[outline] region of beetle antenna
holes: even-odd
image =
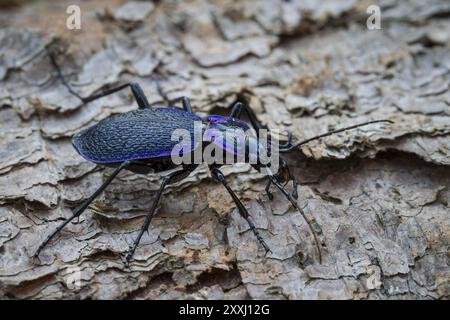
[[[280,152],[287,152],[291,151],[300,146],[308,143],[314,140],[318,140],[318,139],[338,133],[353,129],[371,124],[376,123],[380,123],[384,122],[389,123],[393,123],[393,121],[384,119],[382,120],[375,120],[358,124],[351,126],[327,132],[314,137],[309,138],[292,145],[284,149],[280,149]]]
[[[316,233],[312,227],[311,223],[303,210],[286,190],[273,175],[268,175],[269,178],[272,182],[285,196],[291,203],[300,213],[307,224],[310,230],[313,235],[316,245],[319,257],[319,262],[321,265],[322,261],[322,255],[321,246],[318,237]]]
[[[85,98],[79,95],[70,85],[65,78],[58,63],[57,63],[55,55],[53,51],[48,51],[48,54],[52,65],[56,71],[59,78],[62,83],[72,95],[76,96],[79,99],[84,103],[85,102]]]

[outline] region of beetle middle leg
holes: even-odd
[[[87,199],[73,212],[72,216],[67,219],[58,226],[40,245],[32,257],[37,257],[41,251],[50,241],[54,236],[58,233],[69,223],[74,219],[80,216],[95,198],[103,191],[122,170],[127,168],[131,163],[127,161],[121,164],[95,192]]]
[[[229,186],[223,174],[219,169],[215,168],[211,168],[211,172],[214,178],[221,182],[227,190],[233,199],[238,209],[239,214],[246,220],[250,228],[266,252],[266,254],[271,251],[269,247],[265,242],[259,233],[251,219],[249,214],[247,210],[240,200]]]
[[[142,89],[139,84],[135,83],[126,83],[121,85],[114,88],[108,89],[97,94],[93,94],[87,97],[83,97],[80,95],[72,88],[63,75],[60,67],[56,61],[55,55],[51,51],[49,54],[51,62],[57,72],[58,76],[63,84],[68,90],[70,93],[78,98],[85,104],[106,96],[110,95],[119,91],[129,86],[138,105],[140,109],[149,108],[151,107]]]
[[[176,103],[180,101],[181,101],[183,107],[183,111],[184,110],[190,113],[194,113],[192,109],[191,103],[189,98],[185,96],[184,96],[171,100],[169,100],[169,105],[171,105],[171,106]]]
[[[162,196],[162,194],[165,188],[172,183],[176,182],[183,179],[189,175],[198,165],[189,165],[180,170],[171,173],[164,177],[156,197],[148,214],[147,215],[140,231],[132,246],[130,248],[125,259],[125,266],[128,266],[133,256],[136,249],[139,244],[144,232],[148,230],[152,219]]]

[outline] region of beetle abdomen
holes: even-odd
[[[72,140],[73,145],[80,155],[90,161],[100,163],[110,163],[141,159],[170,156],[171,152],[178,141],[171,141],[173,131],[177,129],[183,129],[189,131],[191,135],[191,146],[193,151],[194,147],[194,122],[202,120],[197,116],[179,109],[169,108],[150,108],[148,109],[141,109],[109,117],[101,121],[97,124],[75,135]]]

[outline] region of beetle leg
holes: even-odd
[[[190,113],[194,113],[192,109],[191,103],[189,98],[185,96],[183,96],[172,100],[168,100],[169,105],[172,106],[176,103],[180,101],[182,102],[183,110]]]
[[[298,184],[297,180],[293,177],[292,176],[293,188],[292,194],[293,198],[297,200],[298,198]]]
[[[272,182],[269,180],[265,188],[265,191],[269,199],[269,200],[273,200],[273,195],[270,191],[270,187]]]
[[[139,109],[151,108],[146,96],[141,87],[138,83],[129,83],[130,87],[136,101],[138,103]]]
[[[54,54],[50,52],[49,54],[51,62],[57,72],[58,76],[63,84],[68,90],[70,93],[80,99],[84,104],[112,94],[117,92],[129,86],[138,105],[140,109],[146,108],[150,108],[150,105],[142,89],[139,84],[135,83],[126,83],[114,88],[108,89],[104,91],[97,94],[93,94],[87,97],[83,97],[76,92],[70,85],[67,81],[62,73],[61,69],[57,63]]]
[[[222,183],[229,193],[233,199],[237,207],[240,214],[247,222],[250,228],[258,240],[265,250],[266,254],[271,251],[269,247],[260,235],[254,224],[250,218],[248,211],[227,183],[224,175],[219,169],[215,168],[211,168],[211,173],[218,181]]]
[[[282,144],[279,145],[279,148],[282,149],[288,148],[292,146],[293,137],[293,133],[291,131],[287,131],[287,137],[288,139],[286,143]]]
[[[138,83],[127,83],[117,87],[106,90],[99,93],[91,95],[87,97],[80,97],[84,104],[112,94],[117,92],[129,86],[138,105],[139,109],[151,108],[151,107],[141,87]]]
[[[309,219],[307,218],[305,213],[303,210],[297,203],[291,195],[287,191],[274,175],[269,175],[268,177],[271,181],[284,195],[291,203],[300,213],[308,226],[313,236],[316,246],[319,257],[319,263],[322,263],[322,255],[321,246],[317,235],[313,228],[311,223]]]
[[[37,257],[41,251],[57,233],[61,231],[64,227],[74,219],[80,216],[95,198],[106,188],[117,175],[121,171],[127,167],[131,164],[127,161],[121,164],[96,191],[77,208],[73,213],[73,215],[60,224],[40,245],[37,250],[32,257]]]
[[[290,181],[294,182],[293,183],[293,189],[292,193],[291,193],[294,199],[298,199],[298,193],[297,189],[298,187],[298,183],[295,177],[292,175],[286,160],[281,157],[280,156],[281,164],[281,168],[284,172],[286,184]]]
[[[231,111],[229,115],[230,118],[239,118],[241,114],[242,110],[244,107],[243,103],[239,102],[241,101],[236,101],[230,106],[232,110]]]
[[[293,177],[291,177],[291,179],[293,183],[293,190],[291,194],[294,199],[298,199],[298,194],[297,187],[298,189],[298,184],[297,180]],[[272,182],[273,181],[269,180],[265,188],[265,191],[269,199],[270,200],[272,201],[274,197],[273,196],[272,191],[271,193],[270,189]]]
[[[238,95],[238,100],[232,103],[229,107],[231,110],[229,117],[234,118],[238,118],[242,115],[242,111],[244,111],[251,123],[256,132],[258,138],[259,136],[259,130],[267,128],[263,126],[257,118],[255,114],[248,104],[245,101],[246,99],[240,95]],[[292,147],[293,135],[291,131],[287,131],[288,140],[285,144],[280,144],[279,147],[280,152],[284,152]]]
[[[191,100],[187,97],[182,97],[182,103],[184,110],[190,113],[193,113],[192,108],[190,101]]]
[[[185,167],[181,170],[173,172],[168,175],[164,177],[156,197],[148,214],[147,215],[140,231],[132,246],[130,248],[125,259],[125,266],[128,267],[136,249],[139,244],[144,232],[148,230],[151,221],[162,196],[162,194],[166,186],[170,184],[183,179],[189,175],[196,167],[195,165]]]
[[[240,118],[242,114],[242,111],[244,111],[251,123],[257,134],[258,137],[259,135],[259,129],[260,129],[264,128],[256,117],[254,113],[244,100],[243,98],[238,98],[238,100],[232,103],[229,108],[231,108],[232,109],[229,116],[232,117],[236,118]]]
[[[175,103],[182,101],[183,110],[190,113],[194,113],[192,109],[191,103],[189,98],[185,96],[183,96],[170,100],[167,95],[163,90],[157,78],[156,82],[157,90],[159,94],[164,100],[168,105],[169,107],[173,107]]]

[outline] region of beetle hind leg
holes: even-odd
[[[74,219],[80,216],[95,198],[108,186],[117,175],[121,171],[129,166],[129,162],[123,162],[108,178],[96,191],[77,208],[74,212],[71,217],[70,217],[64,221],[49,235],[47,237],[40,245],[32,257],[37,258],[42,250],[50,241],[53,237],[57,234],[68,224]]]
[[[140,109],[149,108],[151,107],[142,89],[139,84],[135,83],[126,83],[116,87],[102,91],[102,92],[85,97],[83,97],[75,91],[65,78],[62,72],[60,67],[57,62],[53,52],[49,52],[50,60],[58,75],[58,76],[62,83],[72,95],[76,96],[79,99],[85,104],[106,96],[110,95],[119,91],[129,86],[138,105]]]

